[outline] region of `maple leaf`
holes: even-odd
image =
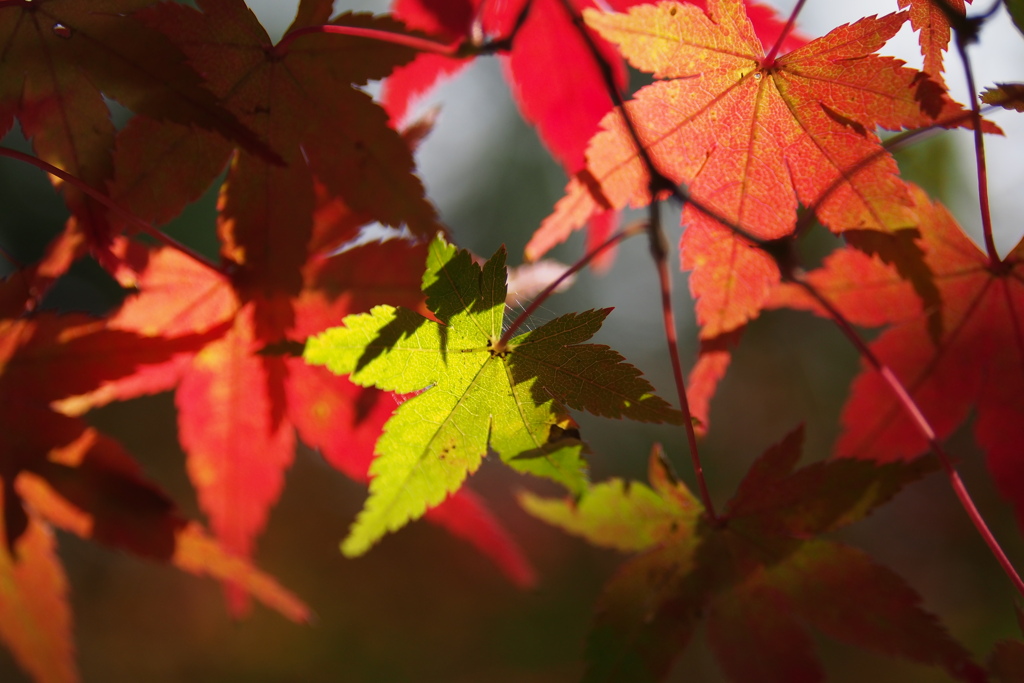
[[[407,64],[396,68],[383,84],[381,95],[382,104],[394,123],[402,123],[405,119],[411,104],[443,77],[453,75],[469,64],[470,58],[448,57],[436,54],[422,53]],[[392,16],[413,29],[419,30],[451,43],[471,35],[473,22],[482,0],[445,1],[419,0],[394,0],[391,8]]]
[[[433,33],[449,41],[471,39],[473,21],[480,13],[480,26],[489,34],[503,38],[515,33],[505,65],[516,101],[525,119],[536,126],[540,136],[557,160],[572,174],[584,166],[584,151],[601,118],[613,106],[602,74],[563,0],[532,0],[527,11],[524,0],[501,3],[484,3],[479,0],[439,3],[428,0],[396,0],[393,9],[395,17],[418,29]],[[383,100],[394,120],[401,121],[412,99],[422,93],[441,77],[453,74],[471,61],[424,54],[385,81]],[[626,85],[626,67],[608,43],[596,37],[597,44],[620,89]],[[593,0],[571,0],[573,11],[594,6]],[[617,9],[626,9],[641,0],[614,0],[611,4]],[[526,14],[521,25],[515,26],[524,9]],[[560,67],[567,63],[574,66],[569,70]]]
[[[608,417],[626,417],[642,421],[679,423],[682,416],[654,394],[639,372],[608,347],[581,343],[597,332],[608,310],[564,315],[501,346],[506,293],[505,252],[501,249],[481,267],[439,235],[430,246],[423,282],[428,307],[439,323],[405,309],[377,305],[367,314],[347,316],[340,326],[308,339],[304,356],[307,362],[325,366],[336,374],[348,374],[354,383],[402,393],[423,392],[401,404],[384,428],[371,469],[370,496],[341,549],[348,555],[360,555],[385,534],[417,518],[460,488],[467,475],[475,471],[490,447],[511,467],[557,481],[573,491],[581,491],[587,482],[581,443],[571,435],[575,428],[565,409],[569,407]]]
[[[137,465],[116,442],[88,429],[74,444],[55,453],[52,461],[65,471],[61,480],[48,479],[34,472],[22,473],[15,484],[18,493],[30,504],[35,516],[63,530],[114,547],[126,549],[148,558],[165,561],[191,573],[231,582],[292,621],[307,622],[311,616],[309,608],[272,578],[253,566],[249,560],[228,551],[199,524],[182,518],[176,508],[151,484],[142,478]],[[77,489],[78,495],[64,495]]]
[[[473,40],[476,18],[482,31],[500,38],[514,37],[503,62],[514,98],[525,120],[536,126],[540,138],[570,176],[584,169],[586,145],[597,131],[601,118],[613,107],[607,81],[581,31],[586,31],[608,71],[617,90],[622,91],[628,83],[624,61],[614,48],[593,31],[579,24],[575,12],[598,6],[596,0],[539,0],[490,3],[474,0],[437,2],[433,0],[394,0],[393,15],[414,28],[428,32],[450,42]],[[406,66],[400,67],[385,81],[381,100],[394,121],[402,122],[411,103],[442,77],[454,75],[471,61],[423,53]],[[759,38],[773,44],[784,26],[771,8],[749,1],[747,5]],[[598,246],[619,222],[618,211],[605,211],[589,216],[588,249]],[[621,12],[648,0],[613,0],[599,4]],[[793,31],[783,44],[788,51],[804,44],[804,38]],[[594,265],[599,268],[609,267],[615,252],[608,249]]]
[[[86,428],[74,442],[51,451],[47,460],[21,472],[10,487],[4,478],[4,513],[10,510],[7,498],[13,490],[31,511],[25,531],[18,539],[13,552],[0,546],[0,584],[4,589],[4,599],[0,605],[0,638],[9,646],[21,666],[39,681],[70,682],[80,680],[74,662],[67,580],[58,558],[49,523],[82,537],[173,564],[185,571],[231,581],[292,621],[307,622],[311,611],[294,595],[244,559],[228,553],[195,522],[186,522],[163,494],[139,476],[138,467],[116,442]]]
[[[56,553],[56,544],[51,531],[42,522],[31,520],[13,552],[0,545],[0,583],[4,597],[0,604],[0,639],[7,644],[19,665],[37,681],[60,683],[73,683],[79,679],[74,660],[71,611],[67,602],[68,581]]]
[[[710,0],[706,10],[671,2],[640,6],[623,15],[587,11],[587,23],[619,46],[630,63],[662,80],[640,90],[627,109],[645,149],[672,182],[687,184],[690,194],[721,217],[766,241],[792,234],[798,203],[815,209],[818,219],[832,230],[867,229],[890,231],[912,225],[913,215],[893,158],[881,147],[873,129],[926,126],[962,110],[917,71],[903,67],[902,62],[874,54],[904,23],[907,14],[870,17],[845,25],[769,63],[739,0]],[[690,204],[684,208],[683,267],[689,270],[703,336],[711,338],[737,327],[755,316],[780,273],[772,259]],[[612,112],[588,149],[588,169],[571,181],[564,197],[527,246],[528,258],[536,258],[587,220],[597,210],[649,204],[648,175],[619,112]]]
[[[978,444],[986,451],[988,467],[999,491],[1013,504],[1019,522],[1024,526],[1024,470],[1018,453],[1024,427],[1018,416],[1024,412],[1024,344],[1019,333],[1024,323],[1024,240],[999,263],[993,263],[967,236],[945,208],[929,200],[922,190],[914,187],[913,194],[919,216],[920,245],[939,292],[941,327],[938,333],[909,283],[880,261],[842,252],[808,278],[854,324],[873,325],[896,323],[871,344],[872,351],[900,379],[940,439],[946,438],[966,419],[973,406],[976,410],[974,430]],[[928,449],[927,442],[877,371],[866,369],[855,380],[842,414],[843,432],[836,445],[837,455],[886,462],[911,459]],[[778,303],[823,312],[790,285],[780,288]],[[853,282],[864,282],[868,289],[859,294],[853,291]]]
[[[411,49],[371,39],[320,33],[287,37],[276,46],[242,0],[198,2],[199,10],[175,3],[161,3],[136,14],[140,21],[162,32],[179,45],[227,109],[260,134],[284,157],[285,166],[272,165],[241,150],[234,157],[221,198],[219,230],[223,257],[251,272],[255,292],[279,290],[296,295],[303,285],[298,271],[304,263],[316,204],[313,177],[354,210],[391,227],[407,226],[414,234],[431,235],[438,229],[436,212],[424,196],[408,144],[387,123],[387,114],[357,87],[385,76],[397,65],[413,58]],[[193,170],[189,150],[201,147],[205,142],[190,139],[191,132],[181,128],[164,132],[159,149],[173,151],[173,156],[148,147],[149,132],[121,136],[118,147],[132,145],[133,151],[124,153],[127,177],[118,183],[132,182],[142,166],[144,175],[159,179],[170,172],[152,167],[189,164],[189,173],[204,171],[207,184],[228,159],[230,147],[206,148],[210,161]],[[401,26],[388,18],[346,13],[332,23],[384,31],[399,31]],[[148,207],[151,214],[172,213],[204,184],[192,179],[180,193]],[[324,13],[305,11],[289,30],[296,33]]]
[[[28,0],[6,4],[0,10],[0,130],[6,133],[16,116],[39,157],[101,190],[112,172],[110,153],[115,132],[104,96],[111,97],[138,114],[218,132],[266,159],[280,163],[280,157],[246,125],[220,105],[198,74],[189,68],[181,51],[163,36],[139,22],[132,13],[154,0],[109,0],[100,4],[92,1]],[[106,220],[106,210],[73,187],[62,187],[75,224],[88,236],[91,246],[106,249],[113,234]]]
[[[699,502],[670,472],[658,448],[652,453],[649,477],[653,488],[616,479],[593,486],[578,502],[521,495],[521,502],[529,512],[594,544],[636,553],[604,587],[588,643],[586,681],[659,681],[690,640],[701,618],[706,620],[709,645],[729,680],[741,681],[815,681],[824,678],[805,625],[809,624],[834,638],[883,653],[943,667],[960,680],[984,680],[984,673],[920,605],[920,597],[897,576],[857,549],[818,536],[861,519],[934,466],[931,462],[883,465],[851,460],[817,463],[795,470],[802,444],[802,428],[789,434],[755,461],[719,522],[709,523]]]
[[[910,18],[913,29],[918,32],[921,51],[924,58],[923,71],[931,76],[936,82],[945,87],[944,76],[944,63],[943,52],[947,50],[951,35],[951,29],[947,12],[955,12],[963,17],[965,13],[964,0],[943,0],[945,5],[941,7],[931,0],[897,0],[901,10],[910,7]]]
[[[527,8],[525,0],[487,4],[479,0],[396,0],[393,4],[393,15],[411,27],[439,37],[449,42],[472,39],[474,21],[479,17],[480,29],[500,39],[514,35],[507,57],[503,59],[515,99],[525,119],[536,127],[541,138],[570,175],[582,170],[585,164],[584,151],[600,120],[613,107],[605,79],[580,31],[585,29],[579,26],[571,13],[598,6],[595,0],[532,0]],[[385,82],[382,98],[385,106],[395,121],[402,121],[412,100],[420,96],[442,77],[451,76],[468,64],[470,59],[458,59],[423,53],[406,66],[400,67]],[[622,90],[627,84],[627,73],[622,59],[610,44],[591,31],[591,36],[618,89]],[[748,2],[758,35],[773,43],[782,26],[773,10],[755,2]],[[619,12],[641,4],[647,0],[613,0],[604,4]],[[803,43],[803,39],[793,34],[786,46],[790,49]],[[521,25],[516,26],[524,9],[526,13]]]
[[[86,427],[83,422],[54,412],[52,404],[59,399],[87,391],[101,382],[129,376],[141,365],[163,363],[167,358],[199,348],[204,341],[203,335],[192,334],[172,340],[142,338],[131,332],[106,330],[103,322],[86,316],[41,314],[32,318],[0,320],[0,431],[6,435],[0,447],[0,477],[5,481],[5,540],[10,547],[25,529],[27,518],[12,487],[16,476],[24,470],[36,471],[43,476],[62,474],[50,467],[48,456],[53,449],[66,447],[80,437]]]
[[[39,680],[72,681],[79,679],[74,667],[66,584],[46,522],[57,524],[83,537],[148,558],[175,563],[191,571],[233,579],[291,619],[306,620],[309,610],[294,596],[240,558],[233,558],[208,537],[204,555],[191,548],[206,535],[197,525],[187,523],[163,492],[141,478],[138,466],[118,444],[77,419],[53,411],[58,400],[134,374],[139,366],[159,364],[202,347],[210,338],[201,334],[182,335],[174,339],[148,338],[125,331],[108,330],[104,322],[80,315],[43,314],[27,318],[0,320],[0,430],[5,436],[0,448],[0,492],[5,543],[0,548],[0,581],[5,596],[0,607],[0,635],[22,666]]]
[[[986,104],[999,106],[1020,112],[1024,112],[1024,84],[1016,83],[998,83],[993,87],[987,88],[981,95],[981,100]]]

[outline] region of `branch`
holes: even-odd
[[[165,245],[173,248],[188,256],[200,264],[218,273],[223,273],[222,269],[204,256],[190,247],[180,242],[123,208],[112,199],[75,176],[34,156],[10,148],[0,147],[0,156],[6,156],[34,166],[74,187],[99,203],[136,228]]]
[[[973,71],[967,51],[966,45],[974,40],[977,36],[962,33],[958,30],[956,34],[957,49],[964,67],[971,107],[979,197],[979,206],[987,255],[991,266],[998,265],[1001,261],[994,240],[988,189],[987,171],[980,105],[974,81]]]
[[[431,38],[401,32],[333,24],[303,27],[290,32],[281,39],[270,51],[275,57],[283,57],[288,51],[294,41],[302,36],[314,34],[330,34],[371,39],[413,49],[419,52],[428,53],[458,59],[491,54],[510,50],[515,36],[524,23],[528,15],[533,0],[527,0],[508,36],[490,41],[472,38],[454,43],[444,43]]]
[[[798,1],[791,13],[787,22],[775,43],[761,63],[762,68],[769,69],[774,66],[775,59],[784,41],[792,31],[795,25],[796,20],[804,5],[805,0],[798,0]]]
[[[888,366],[884,364],[864,341],[850,323],[834,305],[809,282],[800,278],[793,278],[792,282],[803,289],[826,310],[842,332],[858,351],[862,358],[876,370],[894,393],[898,401],[911,418],[917,429],[927,440],[931,450],[938,458],[957,497],[969,518],[1019,594],[1024,598],[1024,583],[982,517],[948,455],[942,447],[933,428],[905,387]]]
[[[628,238],[645,232],[647,227],[642,224],[632,224],[613,235],[585,255],[540,292],[526,308],[515,318],[494,347],[498,351],[504,350],[515,333],[522,325],[546,300],[563,282],[577,272],[610,247]]]
[[[566,0],[562,0],[562,4],[598,66],[607,91],[622,117],[630,137],[649,176],[648,191],[651,197],[650,218],[647,228],[651,253],[658,273],[664,329],[675,384],[684,421],[691,461],[706,512],[712,522],[718,519],[705,479],[698,449],[692,414],[690,409],[678,351],[678,338],[671,298],[671,279],[668,268],[666,239],[661,225],[658,195],[665,193],[683,203],[690,202],[713,218],[719,218],[715,212],[694,202],[691,196],[658,169],[653,159],[641,141],[636,127],[618,89],[610,66],[603,57],[579,14]],[[764,247],[767,242],[751,235],[738,226],[732,226],[735,232],[758,246]]]
[[[667,246],[660,216],[660,202],[655,201],[649,206],[650,216],[648,230],[651,253],[658,273],[664,331],[673,372],[673,377],[684,422],[691,462],[699,488],[703,504],[708,517],[713,523],[719,521],[705,478],[699,454],[693,416],[690,408],[678,350],[678,336],[671,296],[672,286],[668,267]]]
[[[287,52],[293,42],[302,36],[314,34],[331,34],[365,38],[393,44],[414,49],[418,51],[452,57],[460,56],[461,44],[446,44],[427,38],[408,34],[377,29],[339,25],[319,25],[300,28],[285,35],[270,51],[274,56],[283,57]]]

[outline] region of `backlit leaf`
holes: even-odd
[[[1024,84],[1018,83],[1001,83],[985,90],[981,95],[981,99],[985,104],[996,105],[1020,112],[1024,112]]]
[[[899,0],[900,9],[910,8],[910,18],[913,29],[918,32],[919,42],[924,60],[923,70],[939,83],[944,85],[944,62],[943,53],[947,50],[952,32],[946,12],[954,12],[962,16],[965,14],[964,0],[944,0],[944,8],[929,0]]]
[[[14,556],[6,547],[0,545],[0,637],[10,649],[19,665],[38,683],[74,683],[81,680],[74,661],[74,649],[72,635],[72,616],[67,600],[68,584],[66,576],[56,554],[56,544],[52,531],[42,522],[33,519],[16,545]]]
[[[306,362],[322,365],[356,383],[404,393],[423,391],[402,404],[385,426],[371,470],[370,498],[342,547],[346,554],[359,555],[386,533],[416,519],[460,488],[467,475],[475,471],[490,447],[510,466],[558,481],[572,491],[581,491],[587,480],[577,439],[562,440],[570,426],[565,410],[567,406],[611,417],[624,417],[653,422],[680,422],[679,413],[651,393],[650,385],[608,347],[581,343],[597,332],[607,310],[565,315],[500,345],[505,312],[506,280],[504,250],[499,251],[481,268],[438,236],[430,246],[423,282],[428,306],[440,323],[405,310],[380,305],[367,314],[345,317],[344,327],[333,328],[307,341]]]
[[[857,254],[840,252],[808,276],[853,324],[897,323],[871,344],[872,351],[901,380],[941,440],[946,438],[966,419],[973,406],[977,412],[974,429],[978,443],[985,449],[989,469],[1000,492],[1013,504],[1019,521],[1024,525],[1024,471],[1017,447],[1024,437],[1024,422],[1013,417],[1024,410],[1024,343],[1018,331],[1024,326],[1024,241],[995,264],[966,235],[946,209],[915,188],[913,195],[919,215],[920,244],[940,297],[941,332],[937,335],[913,290],[891,267]],[[888,462],[913,459],[928,449],[927,442],[879,373],[866,367],[854,383],[842,415],[844,429],[836,447],[838,456]],[[801,294],[794,294],[788,285],[780,295],[790,304],[821,312]],[[858,296],[853,283],[859,281],[867,286],[865,297]]]
[[[961,111],[934,84],[899,61],[874,54],[906,21],[906,14],[864,18],[769,62],[739,0],[710,0],[705,12],[694,6],[669,2],[635,7],[627,14],[586,12],[587,23],[619,46],[633,65],[662,79],[640,90],[627,107],[641,141],[660,171],[720,216],[761,239],[783,238],[793,232],[798,204],[814,207],[819,220],[836,232],[852,229],[892,230],[912,226],[913,214],[893,160],[881,147],[874,129],[926,126],[941,118],[963,125],[953,114]],[[780,274],[773,260],[688,203],[684,209],[683,266],[689,270],[703,337],[713,337],[737,327],[756,315]],[[619,111],[612,113],[601,123],[605,129],[589,145],[587,170],[571,181],[566,195],[527,246],[528,256],[536,258],[599,210],[649,204],[648,176]]]

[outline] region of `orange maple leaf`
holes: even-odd
[[[923,70],[941,85],[945,85],[943,76],[944,68],[943,52],[947,49],[951,36],[951,29],[947,12],[955,12],[961,15],[965,14],[965,0],[943,0],[944,8],[932,0],[899,0],[900,9],[910,8],[910,18],[912,26],[919,35],[919,43],[924,60]]]
[[[633,8],[628,14],[586,13],[587,23],[619,47],[633,65],[662,79],[640,90],[626,108],[643,145],[661,172],[675,183],[685,183],[696,201],[757,238],[769,240],[792,234],[798,203],[815,209],[818,219],[832,230],[867,229],[890,231],[911,225],[913,214],[895,163],[873,131],[878,126],[889,129],[932,125],[938,117],[963,124],[953,113],[961,111],[933,82],[895,59],[874,54],[905,22],[907,14],[869,17],[838,29],[770,62],[739,0],[710,0],[706,10],[671,2]],[[694,271],[691,280],[703,337],[714,337],[754,318],[779,274],[771,258],[689,203],[684,210],[683,267]],[[571,181],[566,195],[527,246],[527,256],[535,259],[601,209],[647,205],[651,200],[648,174],[620,112],[611,113],[588,149],[588,168]]]
[[[57,555],[54,534],[43,522],[32,519],[16,547],[16,555],[0,545],[0,581],[4,588],[4,598],[0,603],[0,638],[6,643],[19,665],[37,681],[53,681],[59,683],[74,683],[80,680],[74,661],[71,611],[67,602],[68,580]]]

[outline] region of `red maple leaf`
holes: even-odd
[[[627,108],[642,143],[659,168],[672,182],[685,184],[696,201],[757,238],[771,240],[792,234],[798,205],[813,207],[819,220],[833,230],[866,229],[890,231],[911,225],[913,215],[893,158],[882,149],[873,129],[929,126],[939,117],[963,124],[953,113],[962,111],[928,79],[894,59],[873,54],[904,24],[906,14],[864,18],[769,62],[740,0],[711,0],[705,10],[677,3],[638,6],[625,15],[587,12],[588,23],[619,46],[633,65],[663,79],[639,91]],[[689,203],[684,209],[683,266],[689,270],[703,337],[710,338],[734,329],[755,316],[779,275],[774,260]],[[568,192],[528,245],[527,254],[534,259],[581,225],[597,210],[649,204],[648,174],[620,113],[610,113],[588,149],[588,168],[569,183]]]
[[[171,562],[189,571],[229,579],[294,620],[308,619],[308,608],[270,578],[256,571],[245,559],[231,556],[199,527],[183,518],[170,498],[142,477],[138,466],[117,442],[97,432],[82,420],[55,412],[53,405],[66,396],[79,394],[101,383],[128,377],[142,366],[162,363],[178,354],[193,353],[210,339],[204,334],[188,334],[169,339],[107,329],[105,322],[84,316],[45,314],[0,320],[0,455],[0,519],[4,540],[0,547],[0,584],[6,587],[0,605],[0,635],[23,667],[41,680],[77,681],[73,657],[70,608],[67,603],[67,586],[48,524],[58,525],[84,538],[150,558]],[[12,279],[0,287],[5,291],[22,284]]]
[[[71,447],[89,429],[84,422],[55,412],[51,405],[61,398],[87,391],[101,382],[129,376],[141,365],[160,363],[169,357],[199,348],[204,340],[201,335],[191,334],[171,340],[158,338],[146,339],[130,332],[107,330],[103,321],[80,315],[40,314],[32,318],[0,319],[0,431],[5,437],[0,448],[0,476],[4,483],[4,538],[8,546],[12,546],[25,529],[27,515],[14,491],[14,481],[22,471],[34,472],[53,484],[64,474],[53,466],[52,455],[55,450]],[[139,544],[127,543],[130,548],[143,554],[158,555]]]
[[[111,152],[115,131],[104,96],[112,98],[141,115],[216,131],[264,158],[279,162],[279,158],[255,133],[221,105],[186,62],[183,53],[163,35],[139,22],[133,13],[156,0],[115,0],[104,4],[101,12],[89,0],[30,0],[6,3],[0,9],[0,132],[5,134],[16,118],[40,158],[68,172],[101,191],[112,172]],[[75,188],[59,183],[72,214],[72,225],[88,237],[88,245],[105,252],[114,234],[107,220],[106,209]]]
[[[914,190],[921,246],[939,292],[941,324],[938,329],[912,287],[891,266],[848,249],[837,253],[818,271],[810,273],[809,279],[852,323],[866,325],[895,324],[870,345],[873,352],[901,380],[941,440],[949,436],[975,408],[974,430],[978,444],[986,451],[988,467],[1000,492],[1014,505],[1019,522],[1024,526],[1024,465],[1020,457],[1020,444],[1024,436],[1024,426],[1019,417],[1024,408],[1024,240],[999,262],[994,264],[967,236],[944,207],[930,201],[920,189]],[[927,442],[878,372],[867,368],[856,378],[842,415],[844,429],[836,447],[838,455],[886,462],[911,459],[928,450]],[[791,285],[786,285],[773,297],[773,303],[822,311]]]
[[[480,27],[490,35],[504,37],[516,32],[505,64],[516,100],[526,120],[537,126],[538,132],[555,157],[572,173],[583,168],[586,143],[596,130],[601,117],[613,107],[603,77],[563,0],[536,0],[531,2],[522,24],[516,29],[517,21],[525,8],[525,0],[486,4],[479,0],[432,2],[428,0],[397,0],[393,5],[394,16],[414,28],[433,33],[448,41],[469,40],[479,12]],[[422,54],[406,67],[399,67],[385,83],[383,102],[394,120],[402,120],[412,99],[425,91],[443,76],[454,74],[471,61]],[[626,83],[626,67],[610,45],[595,36],[603,57],[610,66],[617,86],[622,89]],[[592,0],[571,0],[572,10],[595,6]],[[615,0],[612,4],[619,10],[637,4],[638,0]],[[572,69],[560,68],[565,64],[574,64]]]
[[[392,227],[407,226],[414,234],[431,235],[439,228],[434,208],[425,200],[409,146],[387,123],[387,115],[359,86],[383,77],[414,55],[411,49],[372,39],[323,33],[297,34],[275,45],[242,0],[198,3],[201,11],[179,4],[163,3],[135,14],[139,20],[178,43],[224,106],[281,153],[285,163],[277,166],[242,150],[233,158],[221,203],[223,255],[241,267],[258,271],[263,289],[281,287],[295,295],[302,286],[299,270],[303,265],[315,205],[313,176],[355,211]],[[172,215],[207,186],[228,160],[230,146],[195,136],[189,128],[171,127],[155,136],[152,127],[128,131],[119,137],[117,183],[111,194],[137,200],[126,205],[146,219]],[[395,32],[401,26],[390,19],[349,13],[332,22],[353,27]],[[165,177],[187,174],[188,178],[171,183],[170,192],[143,194],[131,188],[152,188]],[[323,17],[307,5],[290,29],[297,32]],[[287,223],[289,231],[273,227]]]

